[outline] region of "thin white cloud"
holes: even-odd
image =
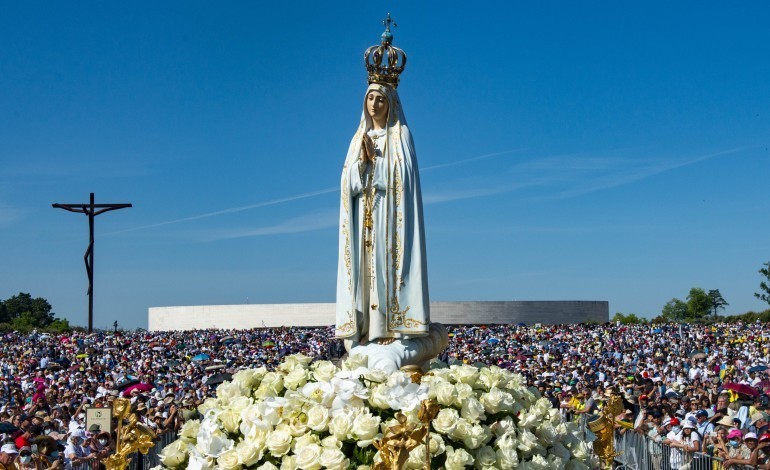
[[[111,232],[108,234],[116,234],[164,226],[184,222],[196,220],[223,215],[264,207],[270,206],[303,199],[310,198],[338,191],[340,188],[334,187],[320,190],[272,200],[260,202],[248,205],[230,208],[212,212],[176,219],[158,223]]]
[[[170,220],[162,222],[106,233],[103,235],[110,235],[160,227],[173,224],[197,220],[254,209],[276,205],[298,200],[315,197],[339,191],[337,186],[319,190],[256,203],[242,206],[234,207],[192,216]],[[422,172],[430,171],[441,168],[449,167],[521,151],[521,149],[510,150],[486,154],[479,156],[457,161],[441,164],[434,165],[420,170]]]
[[[654,157],[632,158],[624,156],[597,157],[578,154],[538,158],[517,164],[498,174],[486,181],[481,181],[477,178],[472,182],[461,180],[453,182],[453,188],[438,191],[432,190],[425,191],[424,199],[425,203],[438,203],[503,194],[524,189],[540,189],[548,194],[536,194],[525,196],[529,199],[540,200],[563,199],[630,184],[672,170],[694,164],[720,156],[738,153],[751,147],[740,147],[732,149],[684,158],[672,158]],[[494,182],[503,179],[511,182]]]
[[[433,165],[419,170],[421,173],[443,168],[451,167],[476,161],[487,159],[494,157],[505,155],[526,150],[522,148],[523,149],[514,149],[500,152],[496,152],[457,161],[440,164]]]
[[[538,199],[564,199],[603,190],[622,186],[649,178],[665,172],[699,163],[716,157],[738,153],[750,147],[739,147],[731,149],[705,154],[693,157],[678,158],[652,157],[636,159],[623,157],[617,158],[591,158],[575,159],[571,162],[566,159],[561,158],[546,162],[546,167],[540,170],[561,172],[572,183],[563,188],[548,195],[538,197]]]
[[[300,233],[320,230],[338,226],[339,214],[335,209],[330,208],[324,210],[310,213],[297,217],[286,220],[277,224],[252,228],[241,228],[208,232],[201,237],[201,241],[211,241],[249,237],[276,235],[285,234]]]

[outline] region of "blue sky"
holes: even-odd
[[[757,271],[770,257],[767,178],[770,173],[770,6],[765,2],[498,2],[185,2],[19,2],[6,4],[0,19],[0,204],[0,299],[22,291],[49,299],[58,315],[85,325],[87,283],[82,258],[87,242],[87,218],[51,208],[51,204],[85,202],[92,191],[99,202],[132,202],[135,207],[96,217],[95,325],[146,326],[148,306],[334,301],[339,176],[347,147],[358,122],[366,79],[361,52],[379,40],[382,17],[390,10],[398,24],[394,41],[410,58],[399,89],[422,171],[432,300],[609,300],[611,311],[654,316],[671,297],[684,298],[691,286],[721,290],[731,314],[764,308],[753,296],[760,281]]]

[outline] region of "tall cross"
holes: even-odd
[[[82,213],[88,216],[89,224],[89,244],[84,257],[89,282],[88,293],[88,332],[91,333],[93,329],[93,286],[94,236],[94,217],[109,211],[132,207],[131,203],[119,204],[94,204],[94,193],[90,193],[90,203],[76,204],[60,204],[56,203],[52,204],[52,208],[58,208],[77,213]]]
[[[389,12],[388,14],[387,12],[387,16],[382,22],[383,24],[386,28],[386,32],[390,32],[390,24],[392,23],[394,27],[398,27],[398,25],[392,19]]]

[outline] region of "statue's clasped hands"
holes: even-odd
[[[365,164],[370,162],[374,163],[376,156],[375,145],[371,137],[367,134],[363,134],[362,139],[361,153],[360,156],[361,163]]]

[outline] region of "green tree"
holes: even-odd
[[[761,300],[770,304],[770,262],[766,262],[763,266],[765,266],[758,271],[764,278],[760,283],[760,292],[754,294],[756,298]]]
[[[711,305],[711,312],[715,318],[718,316],[719,310],[723,310],[729,304],[723,297],[718,289],[713,290],[709,290],[708,295]]]
[[[632,313],[625,315],[620,312],[617,312],[612,319],[612,322],[619,322],[624,325],[633,324],[638,324],[645,323],[645,320],[637,316],[636,314]]]
[[[661,314],[662,317],[665,322],[682,322],[688,317],[688,304],[678,298],[673,298],[663,306]]]
[[[706,292],[701,288],[693,287],[690,291],[687,297],[687,314],[688,320],[697,321],[704,319],[709,313],[711,309],[711,300]]]
[[[26,314],[24,322],[29,322],[36,327],[45,327],[55,320],[55,316],[52,312],[52,307],[46,299],[39,297],[33,299],[29,293],[20,293],[2,302],[3,307],[0,312],[0,321],[5,321],[12,322]]]

